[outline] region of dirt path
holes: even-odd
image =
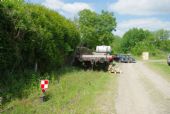
[[[170,114],[170,83],[164,79],[158,74],[146,67],[142,62],[139,62],[135,64],[121,64],[121,68],[123,72],[120,76],[119,78],[118,87],[118,91],[116,101],[116,113],[119,114]]]

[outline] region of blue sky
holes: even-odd
[[[131,28],[135,27],[140,28],[149,29],[150,31],[154,31],[159,29],[163,29],[170,30],[170,9],[169,4],[170,6],[170,0],[26,0],[26,1],[43,5],[58,12],[62,15],[63,15],[67,18],[72,18],[77,15],[77,14],[80,10],[87,9],[98,12],[98,13],[102,10],[106,10],[114,13],[116,17],[117,21],[117,31],[113,33],[121,36],[127,31]]]

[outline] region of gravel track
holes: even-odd
[[[129,63],[125,64],[121,64],[120,67],[122,69],[123,73],[120,75],[118,83],[118,91],[116,101],[116,113],[119,114],[170,114],[170,83],[163,78],[158,74],[157,74],[146,66],[141,62],[140,62],[133,64]]]

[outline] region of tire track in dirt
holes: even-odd
[[[119,80],[118,93],[116,101],[116,110],[117,114],[168,114],[169,110],[165,107],[169,106],[170,107],[168,102],[163,102],[167,105],[159,105],[158,106],[159,102],[154,102],[150,93],[149,90],[148,85],[147,87],[142,79],[145,78],[149,81],[147,82],[153,85],[152,89],[153,88],[156,88],[156,91],[151,91],[155,93],[151,95],[154,95],[160,93],[164,96],[163,97],[160,97],[158,98],[164,100],[164,97],[167,98],[169,98],[169,92],[170,88],[169,87],[169,83],[160,76],[149,69],[144,65],[140,62],[139,62],[135,64],[121,64],[121,68],[123,71],[124,72],[120,75]],[[155,92],[158,91],[160,92]],[[162,110],[165,109],[167,110]]]
[[[157,108],[161,111],[162,114],[170,114],[170,108],[169,110],[170,104],[170,83],[166,80],[163,78],[158,74],[152,70],[149,69],[149,67],[145,67],[144,63],[140,62],[139,61],[139,65],[135,66],[138,69],[142,69],[142,71],[140,70],[138,71],[140,72],[142,76],[141,78],[143,81],[143,83],[150,96],[151,100],[155,103]]]

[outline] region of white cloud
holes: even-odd
[[[64,4],[64,3],[59,0],[45,0],[42,4],[47,7],[54,10],[60,10]]]
[[[109,5],[109,10],[115,12],[119,13],[120,14],[137,15],[153,15],[166,14],[170,14],[170,0],[119,0],[115,3],[113,3]]]
[[[133,27],[147,29],[151,31],[154,31],[159,29],[163,29],[170,30],[170,22],[168,21],[162,21],[158,19],[154,18],[145,18],[141,19],[133,19],[124,21],[120,23],[118,23],[117,30],[118,31],[114,32],[114,34],[119,35],[121,36],[131,28],[135,28]]]
[[[57,11],[61,14],[68,17],[72,17],[74,16],[80,11],[84,9],[88,9],[92,10],[92,8],[89,4],[81,2],[67,3],[66,3],[61,0],[45,0],[42,4],[47,7],[49,8]]]
[[[72,4],[68,3],[70,4],[65,4],[62,9],[67,12],[76,14],[77,13],[82,10],[85,9],[92,9],[88,4],[84,3],[77,2],[76,4],[76,2]]]

